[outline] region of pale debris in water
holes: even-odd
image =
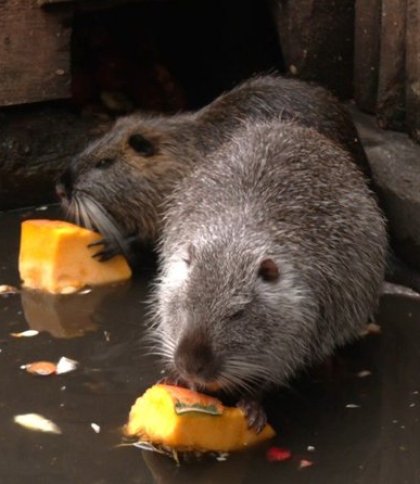
[[[23,365],[22,364],[20,368],[24,370],[33,375],[42,376],[49,376],[55,374],[57,368],[56,364],[49,361],[38,361]]]
[[[299,463],[299,470],[309,467],[311,467],[314,463],[311,461],[307,459],[301,459]]]
[[[62,374],[64,374],[73,371],[78,367],[79,363],[75,360],[65,357],[61,357],[58,362],[57,364],[56,373],[57,375]]]
[[[2,284],[4,285],[0,285],[0,294],[15,294],[19,292],[19,290],[15,287],[10,285]]]
[[[229,453],[226,453],[222,452],[220,453],[216,456],[216,460],[220,462],[226,461],[229,455]]]
[[[100,425],[97,424],[92,422],[90,425],[94,432],[98,434],[99,432],[100,434],[101,429]]]
[[[357,377],[362,378],[368,377],[368,376],[372,375],[372,372],[368,370],[362,370],[357,373]]]
[[[38,414],[34,413],[28,413],[14,416],[14,422],[19,425],[29,430],[57,434],[62,434],[61,429],[53,422]]]
[[[360,332],[360,336],[375,335],[381,334],[382,330],[381,331],[381,326],[375,323],[370,323],[365,326],[365,329]]]
[[[22,332],[14,333],[10,333],[10,336],[17,338],[22,338],[22,337],[26,338],[33,337],[39,334],[39,331],[29,329],[31,330],[26,330]]]
[[[314,452],[316,450],[315,447],[316,446],[308,445],[307,447],[307,451],[310,452]]]
[[[46,211],[48,208],[48,206],[40,206],[36,208],[36,211]]]
[[[385,282],[383,286],[382,291],[383,294],[396,295],[402,295],[415,298],[420,298],[420,293],[417,292],[405,286],[387,282]]]
[[[351,409],[360,408],[360,405],[350,403],[346,405],[346,409],[347,408]]]

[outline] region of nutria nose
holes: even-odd
[[[56,186],[56,191],[58,196],[62,198],[67,197],[71,194],[76,176],[75,171],[71,164],[63,173],[60,178]]]
[[[175,366],[184,378],[189,379],[199,379],[202,383],[214,381],[218,376],[220,368],[220,363],[209,343],[204,341],[201,337],[193,334],[182,336],[175,353],[174,360]]]
[[[61,200],[67,198],[67,193],[65,187],[62,183],[58,182],[55,187],[55,190],[57,195]]]

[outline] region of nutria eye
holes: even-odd
[[[96,163],[95,167],[100,169],[104,169],[110,167],[113,163],[114,165],[115,160],[110,158],[105,158],[100,160]]]
[[[275,282],[278,280],[280,275],[278,265],[271,259],[266,259],[261,262],[258,272],[258,276],[265,282]]]
[[[229,319],[232,320],[237,320],[241,319],[244,315],[245,313],[245,309],[241,309],[235,312],[235,313],[231,315]]]
[[[128,142],[131,147],[135,151],[143,156],[148,157],[153,156],[156,152],[154,145],[140,134],[135,134],[130,136]]]

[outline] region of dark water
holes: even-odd
[[[251,453],[229,456],[225,463],[212,460],[178,467],[166,457],[147,453],[131,447],[117,447],[121,440],[120,430],[136,397],[161,376],[159,364],[146,354],[142,341],[145,325],[145,298],[152,273],[146,268],[136,280],[125,286],[58,298],[36,296],[26,293],[0,297],[0,483],[195,483],[200,484],[221,483],[349,483],[412,484],[420,481],[420,301],[399,296],[384,296],[377,320],[382,326],[382,333],[369,335],[356,344],[343,350],[328,363],[291,383],[291,388],[270,397],[267,402],[269,418],[279,435],[273,444],[290,449],[294,456],[287,462],[268,463],[264,447]],[[55,217],[54,209],[46,211],[0,213],[0,284],[18,284],[17,257],[20,220],[31,217]],[[57,361],[62,355],[80,361],[80,369],[61,376],[35,377],[20,369],[22,364],[39,360]],[[62,430],[62,435],[44,434],[25,429],[14,423],[13,416],[27,413],[38,413],[56,423]],[[27,329],[28,325],[43,332],[33,338],[12,339],[9,334]],[[301,458],[312,460],[313,466],[298,470]],[[100,424],[101,433],[94,433],[90,423]],[[357,374],[366,369],[372,373],[362,378]]]

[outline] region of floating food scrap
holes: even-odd
[[[145,392],[143,396],[137,399],[130,412],[129,421],[125,428],[125,435],[138,438],[142,443],[148,442],[156,446],[163,446],[181,452],[226,452],[243,449],[273,437],[276,432],[267,424],[259,434],[248,428],[246,418],[241,409],[232,407],[225,407],[218,399],[183,388],[171,385],[161,384],[156,384]]]
[[[9,294],[15,294],[19,292],[19,291],[16,287],[9,285],[0,285],[0,295]]]
[[[374,335],[376,335],[381,334],[382,330],[381,331],[381,326],[375,323],[370,323],[366,325],[364,330],[361,332],[361,336]]]
[[[220,462],[222,462],[226,461],[229,455],[229,453],[225,452],[224,453],[220,453],[216,456],[216,460]]]
[[[77,361],[70,359],[66,357],[61,357],[57,364],[49,361],[39,361],[26,364],[20,367],[25,370],[29,373],[40,376],[48,376],[54,374],[58,375],[67,373],[73,371],[77,368],[79,364]]]
[[[368,370],[362,370],[357,373],[357,377],[361,378],[365,378],[373,374],[372,373],[372,372]]]
[[[94,423],[91,423],[90,425],[94,432],[98,434],[99,432],[100,434],[101,428],[98,424]]]
[[[117,282],[129,279],[131,275],[131,271],[125,259],[121,256],[117,256],[105,262],[100,262],[92,257],[101,247],[89,247],[87,245],[100,241],[102,237],[97,233],[63,221],[43,220],[27,220],[22,223],[19,262],[19,273],[25,287],[42,290],[52,293],[71,293],[79,290],[89,285],[99,285]]]
[[[61,429],[53,422],[38,414],[34,413],[28,413],[14,416],[14,422],[19,425],[29,430],[57,434],[62,434]]]
[[[301,459],[299,463],[299,469],[302,469],[313,466],[314,462],[306,459]]]
[[[65,357],[61,357],[57,364],[56,371],[56,375],[63,374],[76,370],[79,365],[79,363],[75,360]]]
[[[55,363],[47,361],[36,361],[38,362],[33,362],[22,366],[21,368],[26,370],[28,373],[40,376],[48,376],[56,373],[57,367]]]
[[[39,331],[35,330],[25,330],[25,331],[17,333],[10,333],[10,337],[11,336],[15,338],[28,338],[36,336],[39,334]]]
[[[266,454],[267,460],[270,462],[280,462],[288,460],[292,457],[292,452],[288,449],[276,447],[272,447],[270,448],[269,448]]]
[[[347,404],[345,408],[353,409],[360,408],[360,405],[356,404],[348,403],[350,404]]]

